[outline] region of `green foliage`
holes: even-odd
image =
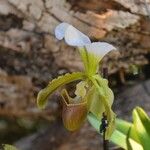
[[[136,107],[133,111],[133,123],[130,123],[126,121],[118,119],[116,119],[116,129],[113,133],[111,137],[111,141],[123,148],[129,150],[149,150],[150,148],[150,119],[143,109],[139,107]],[[89,122],[90,122],[95,129],[99,132],[99,127],[101,122],[92,114],[89,114],[88,117]]]

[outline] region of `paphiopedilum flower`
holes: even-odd
[[[98,65],[100,61],[107,53],[111,51],[116,49],[115,47],[110,44],[109,44],[105,42],[91,42],[91,41],[88,36],[85,35],[81,32],[75,28],[71,25],[67,23],[62,23],[58,25],[55,30],[55,34],[57,39],[62,40],[64,37],[65,42],[69,45],[78,47],[79,50],[85,67],[85,71],[88,75],[92,75],[96,73],[99,65]]]
[[[40,91],[38,95],[37,101],[40,108],[44,108],[46,104],[48,97],[59,87],[76,80],[82,80],[77,84],[75,94],[75,98],[71,98],[68,94],[66,90],[62,90],[61,94],[63,98],[62,105],[63,103],[63,109],[62,116],[64,124],[66,128],[72,131],[78,129],[82,124],[86,118],[89,113],[92,113],[99,121],[102,117],[102,113],[105,113],[107,115],[108,123],[108,127],[106,131],[106,138],[108,139],[111,135],[114,129],[115,114],[113,112],[111,108],[113,101],[114,97],[113,93],[109,87],[108,88],[108,83],[107,79],[102,78],[98,73],[99,63],[106,54],[111,51],[116,49],[115,47],[105,42],[94,42],[92,43],[90,39],[84,34],[75,28],[71,25],[67,23],[61,23],[56,27],[55,31],[55,35],[58,40],[64,39],[67,44],[71,46],[74,46],[78,48],[84,65],[85,70],[82,72],[77,72],[69,74],[66,74],[55,79],[50,82],[47,87]]]

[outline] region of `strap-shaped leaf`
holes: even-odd
[[[116,144],[120,146],[125,149],[127,149],[126,142],[126,134],[125,134],[119,130],[116,129],[118,128],[116,128],[112,135],[110,140],[114,142]],[[96,118],[92,113],[89,113],[88,116],[88,120],[93,127],[95,128],[98,133],[100,133],[99,130],[101,123],[101,121]],[[116,124],[117,122],[119,120],[116,120]],[[129,126],[130,128],[130,125]]]
[[[136,107],[133,112],[133,123],[130,128],[125,121],[118,120],[120,121],[117,124],[117,130],[124,132],[124,133],[126,136],[126,141],[123,142],[128,150],[136,149],[137,150],[149,150],[150,146],[150,119],[146,113],[145,114],[144,110],[139,107]],[[111,138],[114,143],[115,141],[116,136],[112,136]],[[117,142],[116,140],[116,144],[120,144]],[[116,131],[115,133],[112,135],[115,135]]]
[[[131,146],[136,148],[136,150],[143,150],[142,146],[141,145],[138,141],[136,134],[136,132],[133,127],[133,124],[120,119],[116,119],[116,128],[112,135],[110,139],[112,142],[125,149],[128,150],[129,143],[129,141]],[[99,128],[101,123],[101,121],[96,118],[92,113],[89,113],[87,118],[91,125],[95,128],[97,132],[99,132]],[[130,134],[129,132],[130,129]]]
[[[116,128],[111,137],[111,141],[125,149],[130,150],[149,150],[150,146],[150,119],[148,116],[141,108],[137,107],[133,112],[133,124],[119,119],[116,120]],[[92,126],[99,132],[99,128],[101,123],[101,121],[96,118],[91,112],[88,116],[88,119]]]
[[[133,121],[135,129],[141,144],[143,145],[144,150],[149,150],[150,148],[150,119],[146,113],[145,114],[144,110],[139,107],[136,107],[136,109],[134,109],[133,114]]]
[[[133,150],[131,149],[135,150],[133,149],[138,150],[144,150],[142,146],[138,141],[136,138],[136,136],[137,138],[136,133],[132,124],[131,123],[131,127],[125,126],[127,125],[126,122],[125,123],[126,125],[122,125],[125,127],[122,129],[126,129],[123,131],[124,130],[120,130],[118,129],[120,128],[116,127],[116,129],[113,133],[111,137],[111,141],[114,143],[127,150]],[[116,123],[117,125],[115,125],[118,126],[118,123],[121,121],[119,120],[117,120]],[[127,133],[125,132],[128,131]],[[123,122],[125,121],[122,122],[124,124]]]
[[[68,73],[64,75],[60,76],[57,78],[51,81],[46,88],[42,89],[38,94],[37,99],[37,104],[39,108],[43,109],[46,105],[48,97],[58,88],[61,86],[62,86],[73,81],[83,79],[85,78],[85,74],[81,72],[77,72],[75,73]]]

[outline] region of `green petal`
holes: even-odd
[[[88,95],[88,105],[89,111],[93,113],[98,119],[101,119],[103,111],[104,113],[105,111],[105,107],[102,99],[103,99],[99,93],[95,86],[94,86],[89,90]],[[103,93],[106,93],[105,96],[110,106],[112,106],[113,101],[114,97],[112,90],[108,87],[108,81],[105,79],[103,79],[102,82],[105,82],[101,84],[105,84],[105,88],[103,89]]]
[[[106,139],[109,139],[115,128],[115,120],[116,116],[114,112],[113,112],[111,108],[114,98],[113,92],[111,90],[108,85],[108,80],[104,79],[97,75],[94,77],[96,78],[98,83],[101,88],[99,88],[99,92],[103,94],[100,94],[100,99],[101,99],[103,103],[105,108],[105,112],[107,116],[108,122],[108,126],[106,132]]]
[[[37,99],[37,104],[39,108],[43,109],[46,105],[48,97],[58,88],[61,86],[76,80],[83,79],[85,78],[85,74],[80,72],[78,72],[70,74],[68,73],[62,76],[59,76],[58,78],[51,81],[46,88],[42,89],[38,94]]]
[[[109,139],[115,128],[115,119],[116,117],[114,112],[112,111],[111,106],[113,101],[113,97],[114,97],[112,92],[110,92],[111,90],[108,86],[108,82],[107,80],[102,78],[98,75],[97,75],[93,78],[91,78],[91,80],[96,88],[97,88],[100,98],[105,108],[105,114],[107,115],[108,125],[106,132],[106,137],[104,138]]]
[[[96,88],[95,87],[94,85],[89,91],[88,94],[87,99],[87,103],[89,112],[90,112],[95,115],[95,116],[97,119],[101,119],[102,118],[102,114],[105,110],[104,104],[103,104],[101,100],[98,92]]]

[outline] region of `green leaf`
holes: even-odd
[[[150,119],[146,113],[145,114],[144,110],[139,107],[136,107],[136,109],[134,109],[133,114],[133,121],[135,129],[141,144],[143,145],[144,150],[149,150],[150,148]]]
[[[126,141],[128,149],[129,150],[133,150],[132,145],[134,144],[131,144],[129,139],[130,139],[131,126],[128,131]],[[133,147],[135,147],[134,145]]]
[[[60,76],[57,78],[51,81],[46,88],[42,89],[38,94],[37,99],[37,103],[38,107],[42,109],[46,107],[44,106],[46,106],[48,97],[58,88],[59,88],[59,87],[71,82],[76,80],[83,79],[85,78],[85,74],[81,72],[78,72],[70,74],[68,73],[62,76]]]
[[[133,149],[139,150],[143,150],[143,148],[141,144],[140,143],[140,142],[138,138],[137,131],[135,129],[134,125],[132,124],[128,131],[129,132],[125,135],[127,135],[126,138],[127,149],[130,150],[135,150]]]
[[[126,148],[126,135],[120,131],[116,129],[113,133],[111,137],[111,140],[115,143],[123,148]],[[98,133],[100,133],[99,130],[101,124],[101,120],[99,120],[91,113],[89,113],[87,119],[88,117],[88,120],[93,127],[95,128]],[[118,121],[117,119],[116,122]]]
[[[124,146],[122,145],[119,146],[121,146],[129,150],[135,149],[138,150],[149,150],[150,146],[150,119],[146,113],[141,108],[137,107],[133,112],[133,124],[130,125],[124,121],[119,120],[119,122],[117,124],[117,130],[121,131],[126,137],[126,141],[122,139]],[[117,142],[116,137],[117,139],[116,132],[114,132],[113,136],[111,138],[113,142],[119,145],[120,143],[122,142]]]
[[[3,144],[3,149],[6,150],[17,150],[14,146],[6,144]]]
[[[130,123],[121,119],[116,119],[116,129],[125,134],[127,134],[129,129],[132,125],[132,123]]]
[[[127,133],[121,132],[116,126],[116,129],[113,133],[110,140],[114,143],[123,148],[127,150],[133,150],[131,149],[136,150],[144,150],[140,143],[138,143],[135,139],[131,137],[131,131],[134,132],[132,131],[133,127],[131,127],[133,126],[129,127],[127,131],[128,131]]]
[[[96,116],[91,113],[88,113],[88,114],[87,118],[90,124],[95,128],[98,133],[99,133],[100,129],[101,122],[100,118],[99,120],[95,117]]]
[[[116,144],[122,147],[123,148],[130,150],[134,149],[139,150],[143,150],[143,149],[141,145],[137,136],[137,133],[135,129],[133,124],[120,119],[117,119],[116,122],[116,129],[112,136],[111,135],[111,140]],[[120,137],[121,137],[119,141],[117,140],[118,138],[118,133]]]
[[[110,140],[114,143],[121,147],[125,149],[128,149],[129,143],[131,144],[129,145],[136,148],[136,150],[143,150],[142,146],[140,144],[138,141],[136,134],[135,136],[136,132],[133,128],[133,125],[130,123],[120,119],[116,119],[116,128],[112,135],[111,136]],[[101,120],[99,118],[99,120],[91,113],[89,113],[87,118],[91,125],[95,128],[98,133],[99,133],[99,129],[101,124]],[[129,134],[129,130],[130,128],[130,132]]]
[[[150,119],[148,116],[141,108],[137,107],[133,112],[133,124],[120,119],[117,119],[116,122],[116,128],[111,137],[111,141],[125,149],[130,150],[149,150],[150,146]],[[88,119],[92,126],[99,132],[99,128],[101,123],[100,119],[99,121],[92,113],[88,115]]]
[[[116,122],[116,129],[123,133],[123,134],[127,135],[129,131],[130,128],[130,138],[134,139],[135,141],[139,143],[138,137],[137,136],[136,131],[132,123],[130,123],[121,119],[117,119]]]

